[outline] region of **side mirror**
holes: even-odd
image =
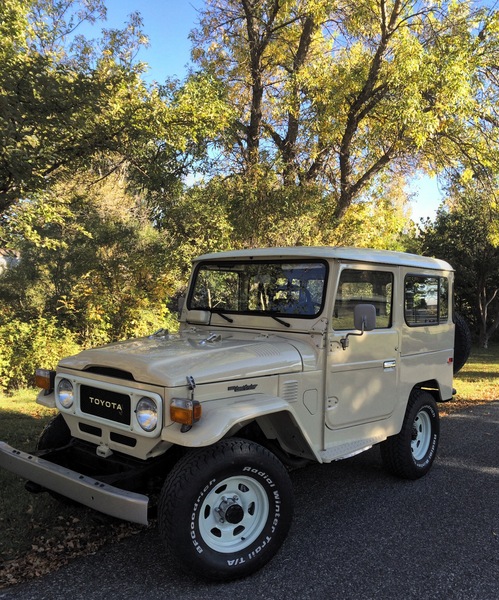
[[[181,313],[183,309],[185,302],[186,299],[185,296],[179,296],[178,298],[178,302],[177,306],[178,310],[178,313]]]
[[[361,332],[360,333],[350,332],[343,338],[339,340],[344,351],[349,345],[349,336],[362,336],[365,331],[371,331],[375,329],[376,325],[376,309],[374,305],[370,304],[359,304],[354,307],[354,327]]]
[[[376,309],[374,305],[370,304],[359,304],[354,307],[354,323],[355,329],[362,331],[371,331],[375,329],[376,325]]]

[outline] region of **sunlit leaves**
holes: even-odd
[[[463,150],[479,156],[483,149],[483,117],[494,105],[489,83],[482,76],[497,57],[497,21],[493,13],[470,2],[439,2],[387,0],[329,1],[249,2],[245,0],[209,0],[202,14],[199,28],[193,32],[193,58],[205,69],[215,73],[226,85],[230,101],[236,110],[238,125],[225,149],[229,167],[244,172],[261,162],[281,177],[284,185],[302,184],[306,181],[320,183],[337,198],[337,208],[332,212],[337,219],[344,216],[349,205],[368,192],[378,173],[394,162],[400,167],[409,158],[422,169],[438,170],[461,159]]]
[[[147,86],[141,78],[145,66],[136,60],[140,47],[147,43],[140,16],[134,12],[123,29],[104,29],[101,38],[91,41],[74,35],[78,24],[85,20],[92,23],[106,15],[102,0],[38,0],[31,2],[10,0],[2,9],[2,26],[6,36],[0,43],[0,56],[3,60],[0,80],[0,213],[23,198],[27,198],[92,167],[100,180],[120,168],[124,172],[129,185],[147,194],[167,191],[176,187],[192,162],[202,156],[206,149],[206,139],[217,135],[226,126],[230,113],[220,86],[211,75],[192,76],[183,86],[177,82]]]

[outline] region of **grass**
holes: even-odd
[[[46,573],[66,563],[74,557],[92,553],[107,542],[116,540],[141,531],[141,527],[106,518],[82,507],[61,505],[46,494],[34,496],[25,491],[23,479],[5,471],[0,471],[0,581],[0,588]],[[36,446],[38,436],[55,411],[42,407],[35,402],[36,390],[22,390],[8,396],[0,394],[0,439],[21,450],[32,451]],[[499,343],[487,350],[475,349],[468,362],[455,379],[454,384],[457,390],[454,401],[439,406],[442,415],[499,398]]]
[[[2,533],[0,537],[0,558],[9,559],[30,548],[30,541],[42,527],[37,524],[48,518],[51,523],[51,515],[53,511],[47,499],[41,498],[41,502],[23,491],[20,479],[4,471],[0,471],[0,484],[2,491],[0,498],[0,526]],[[33,450],[36,445],[36,441],[44,425],[50,418],[54,411],[49,410],[34,403],[36,392],[24,390],[10,397],[1,397],[0,404],[0,439],[17,448],[27,451]]]
[[[457,391],[454,401],[448,404],[442,405],[441,408],[445,408],[445,412],[449,412],[465,408],[478,403],[482,403],[494,400],[499,400],[499,344],[494,344],[488,349],[473,349],[471,356],[467,363],[454,379],[454,386]],[[444,413],[444,409],[440,412]]]
[[[66,506],[56,501],[47,494],[33,495],[24,490],[24,480],[4,470],[0,470],[0,577],[0,589],[27,579],[45,574],[67,563],[75,556],[87,555],[94,552],[108,541],[118,539],[141,531],[141,527],[104,517],[80,506]],[[27,453],[34,450],[39,436],[44,426],[56,412],[35,403],[37,390],[20,390],[9,396],[0,393],[0,440]]]

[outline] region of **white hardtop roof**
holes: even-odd
[[[294,247],[281,247],[250,249],[229,251],[206,254],[196,258],[195,262],[203,260],[229,260],[240,259],[247,260],[256,259],[330,259],[391,265],[400,265],[417,268],[449,271],[453,270],[449,263],[438,259],[408,253],[382,250],[348,247],[317,247],[298,246]]]

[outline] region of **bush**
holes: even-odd
[[[4,390],[34,385],[34,372],[38,367],[54,369],[60,359],[65,356],[77,353],[81,349],[76,340],[76,336],[67,329],[58,325],[55,318],[48,319],[41,317],[26,323],[15,319],[0,325],[0,389]]]

